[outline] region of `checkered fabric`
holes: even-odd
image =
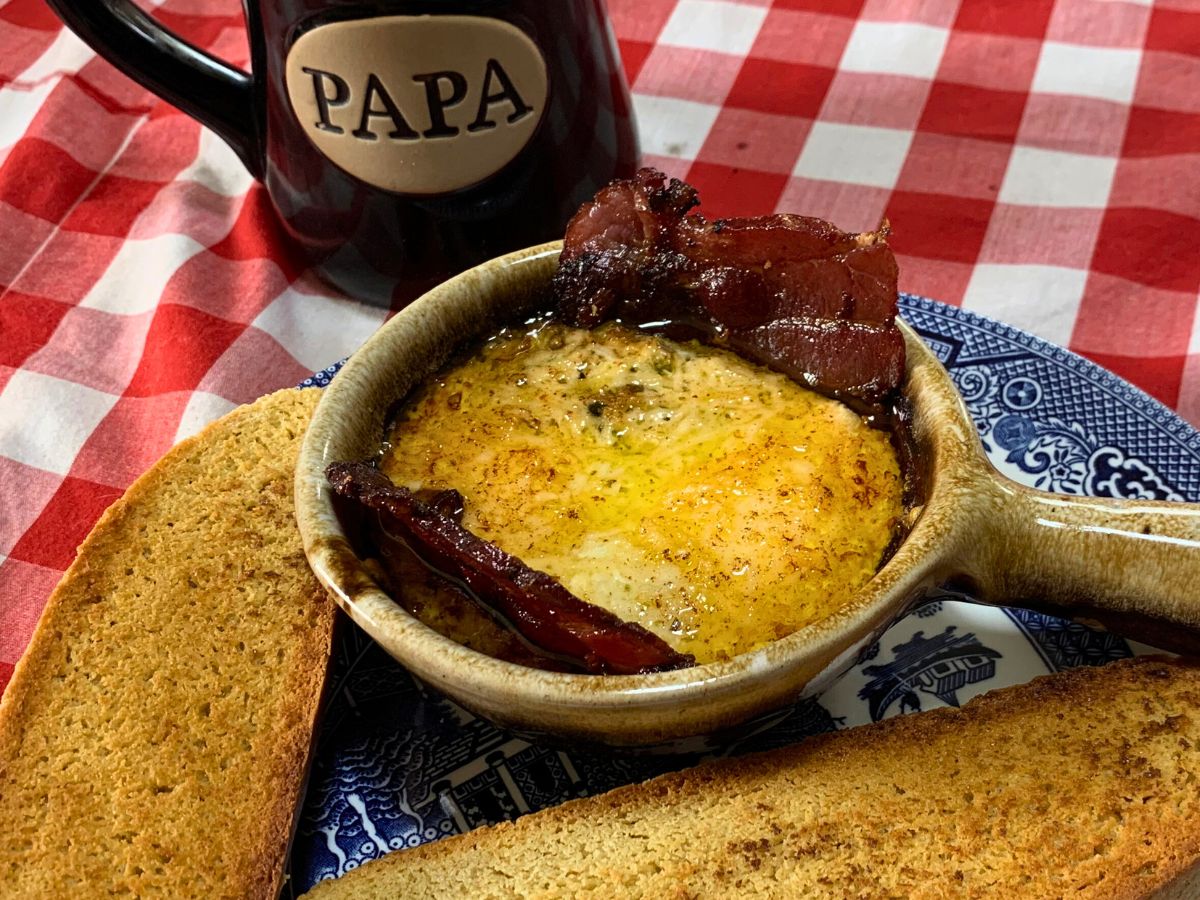
[[[995,316],[1089,356],[1200,423],[1200,253],[1200,1],[1106,2],[1088,0],[610,0],[610,9],[634,94],[646,162],[696,184],[710,216],[786,210],[822,216],[848,229],[870,228],[884,215],[892,222],[904,289]],[[304,271],[287,250],[264,193],[217,138],[121,76],[65,31],[40,0],[7,0],[0,19],[0,685],[25,647],[47,596],[100,512],[175,441],[238,404],[299,379],[354,350],[386,315],[350,300]],[[246,65],[245,32],[237,0],[165,0],[154,13],[168,27],[228,60]]]

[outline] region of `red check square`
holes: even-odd
[[[1200,266],[1195,265],[1195,249],[1200,243],[1200,222],[1193,218],[1159,210],[1110,208],[1105,213],[1092,263],[1093,271],[1117,276],[1152,288],[1183,292],[1191,295],[1191,302],[1194,307],[1196,294],[1200,289]],[[1146,292],[1133,292],[1137,297]]]
[[[836,69],[843,51],[853,29],[853,21],[843,16],[796,10],[782,9],[777,5],[770,9],[748,56],[752,58],[807,64]]]
[[[899,190],[929,193],[941,193],[993,201],[997,198],[1012,148],[1004,144],[918,131],[915,135],[897,185]]]
[[[0,9],[0,21],[32,30],[50,33],[58,32],[62,26],[61,21],[46,4],[37,0],[12,0]]]
[[[1147,158],[1180,154],[1200,154],[1200,113],[1173,112],[1135,105],[1131,107],[1122,152],[1126,156]]]
[[[109,485],[99,484],[68,476],[63,481],[36,520],[11,550],[10,558],[60,571],[65,570],[75,558],[76,549],[104,510],[121,496],[122,491]]]
[[[1041,50],[1041,43],[1037,40],[1006,35],[956,30],[951,32],[937,74],[938,81],[1020,93],[1028,89],[1032,82]]]
[[[932,193],[895,190],[888,205],[887,214],[895,229],[892,244],[896,252],[913,256],[967,263],[976,262],[995,203],[990,201]]]
[[[974,268],[971,264],[913,256],[897,253],[897,260],[900,270],[900,290],[907,292],[930,297],[951,305],[961,305]]]
[[[1184,368],[1188,360],[1186,353],[1148,358],[1144,354],[1144,347],[1133,355],[1122,355],[1091,351],[1078,351],[1106,369],[1136,386],[1170,408],[1179,404],[1180,390]]]
[[[721,164],[698,161],[692,165],[686,180],[696,188],[703,199],[705,215],[710,218],[761,215],[765,211],[774,209],[788,180],[788,174],[755,171],[757,170],[736,168]]]
[[[1153,9],[1149,17],[1149,24],[1145,39],[1146,50],[1159,50],[1200,57],[1200,8],[1190,11],[1160,8]]]
[[[0,304],[0,352],[0,365],[15,367],[21,367],[29,356],[45,345],[57,328],[60,321],[72,305],[14,291],[3,292],[3,300]]]
[[[806,10],[848,17],[853,19],[858,17],[862,9],[864,0],[775,0],[774,7],[789,9]]]
[[[747,57],[725,101],[728,106],[793,117],[816,118],[834,76],[834,70],[826,67],[751,58]]]
[[[130,396],[146,396],[173,391],[194,390],[215,362],[246,327],[242,324],[230,322],[187,306],[164,302],[157,309],[148,332],[144,351],[127,391]]]
[[[996,90],[938,81],[932,85],[918,126],[920,130],[989,140],[1011,144],[1019,130],[1028,94]]]
[[[72,155],[54,144],[42,139],[26,137],[19,140],[4,162],[5,179],[0,179],[0,202],[49,222],[58,223],[90,184],[98,178],[96,172],[77,162]],[[54,178],[46,178],[44,172],[54,172]]]
[[[698,155],[698,160],[705,163],[718,163],[734,169],[748,169],[767,173],[790,174],[812,125],[811,120],[727,107],[722,109],[712,127]],[[761,208],[757,212],[772,208],[774,204]],[[702,196],[707,201],[707,194],[702,192]]]
[[[100,179],[81,201],[71,211],[63,223],[63,227],[74,231],[122,237],[128,235],[135,220],[150,204],[163,186],[161,182],[151,182],[107,175]]]
[[[1020,4],[998,3],[993,0],[962,0],[954,26],[956,30],[971,31],[994,34],[1003,34],[1040,39],[1044,36],[1055,0],[1027,0]]]

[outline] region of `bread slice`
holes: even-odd
[[[273,898],[279,893],[290,832],[301,791],[331,645],[334,608],[307,568],[293,516],[292,475],[299,445],[320,392],[287,390],[240,408],[170,451],[104,514],[48,602],[33,639],[0,703],[0,897],[148,896]]]
[[[783,750],[716,762],[385,857],[313,889],[306,897],[316,900],[443,897],[705,898],[753,896],[823,898],[1094,898],[1200,895],[1193,866],[1200,852],[1200,664],[1144,657],[1098,669],[1077,669],[979,697],[960,709],[943,709],[813,738]]]

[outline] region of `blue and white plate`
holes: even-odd
[[[529,744],[478,719],[416,681],[359,630],[346,622],[335,647],[332,692],[293,849],[291,885],[296,894],[382,855],[691,764],[699,757],[627,756]],[[933,347],[957,384],[978,427],[991,461],[1005,474],[1029,486],[1068,493],[1200,501],[1200,433],[1154,400],[1092,363],[1011,327],[919,297],[902,296],[902,315]],[[1108,634],[1037,613],[972,605],[959,595],[938,592],[900,621],[822,696],[798,703],[720,753],[726,755],[777,746],[814,734],[944,705],[958,706],[976,694],[1072,666],[1101,664],[1149,650]],[[303,384],[324,387],[336,371],[335,365]]]

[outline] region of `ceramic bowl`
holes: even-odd
[[[921,339],[902,322],[909,357],[903,390],[911,403],[923,502],[912,530],[891,559],[853,599],[833,615],[753,652],[719,663],[645,676],[602,676],[545,672],[494,659],[463,647],[417,621],[377,586],[347,539],[332,506],[325,468],[332,461],[365,459],[377,455],[394,406],[461,347],[519,315],[543,308],[561,244],[553,243],[506,255],[459,275],[429,292],[390,320],[349,361],[325,391],[302,447],[295,479],[297,516],[307,556],[315,574],[351,618],[415,675],[475,713],[522,732],[629,747],[668,743],[688,736],[717,734],[819,690],[856,660],[858,653],[933,586],[953,583],[984,602],[1028,606],[1110,626],[1124,634],[1176,650],[1200,650],[1200,507],[1188,504],[1094,499],[1032,491],[1004,478],[988,464],[970,418],[945,370]]]

